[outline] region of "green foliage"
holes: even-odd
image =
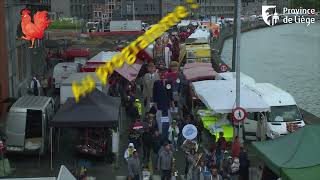
[[[59,20],[52,22],[49,27],[49,29],[75,29],[79,28],[77,29],[81,28],[81,23],[79,22],[75,22],[64,20]]]

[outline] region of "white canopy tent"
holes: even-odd
[[[96,55],[86,62],[89,64],[103,63],[111,61],[112,57],[120,52],[116,51],[110,51],[104,52],[106,51],[102,51]]]
[[[209,80],[205,81],[192,82],[192,86],[194,91],[197,96],[208,108],[212,110],[216,113],[221,113],[223,114],[232,112],[236,105],[236,81],[232,80]],[[240,106],[248,112],[263,112],[270,111],[270,106],[268,106],[266,102],[255,92],[246,86],[242,84],[240,92]]]

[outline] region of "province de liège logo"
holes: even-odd
[[[315,10],[316,9],[305,9],[301,7],[297,9],[290,9],[286,7],[283,8],[281,14],[278,13],[276,5],[263,5],[262,8],[262,17],[264,22],[269,26],[273,26],[280,22],[280,21],[285,24],[293,24],[291,23],[305,24],[308,26],[311,24],[315,23],[317,14]]]
[[[270,26],[274,26],[279,20],[279,16],[277,12],[276,11],[276,6],[274,5],[263,5],[262,8],[262,17],[265,23]]]

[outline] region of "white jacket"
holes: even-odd
[[[178,135],[180,132],[178,127],[176,125],[175,128],[171,126],[170,126],[168,130],[169,135],[168,136],[168,140],[171,141],[172,141],[172,132],[175,132],[176,136],[175,135],[174,140],[177,140],[178,139]]]
[[[232,163],[231,168],[232,173],[235,173],[239,171],[240,165],[239,161],[236,161],[236,160]]]

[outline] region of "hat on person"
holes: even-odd
[[[173,120],[172,123],[176,123],[176,120]]]
[[[134,144],[133,143],[129,143],[128,147],[134,147]]]

